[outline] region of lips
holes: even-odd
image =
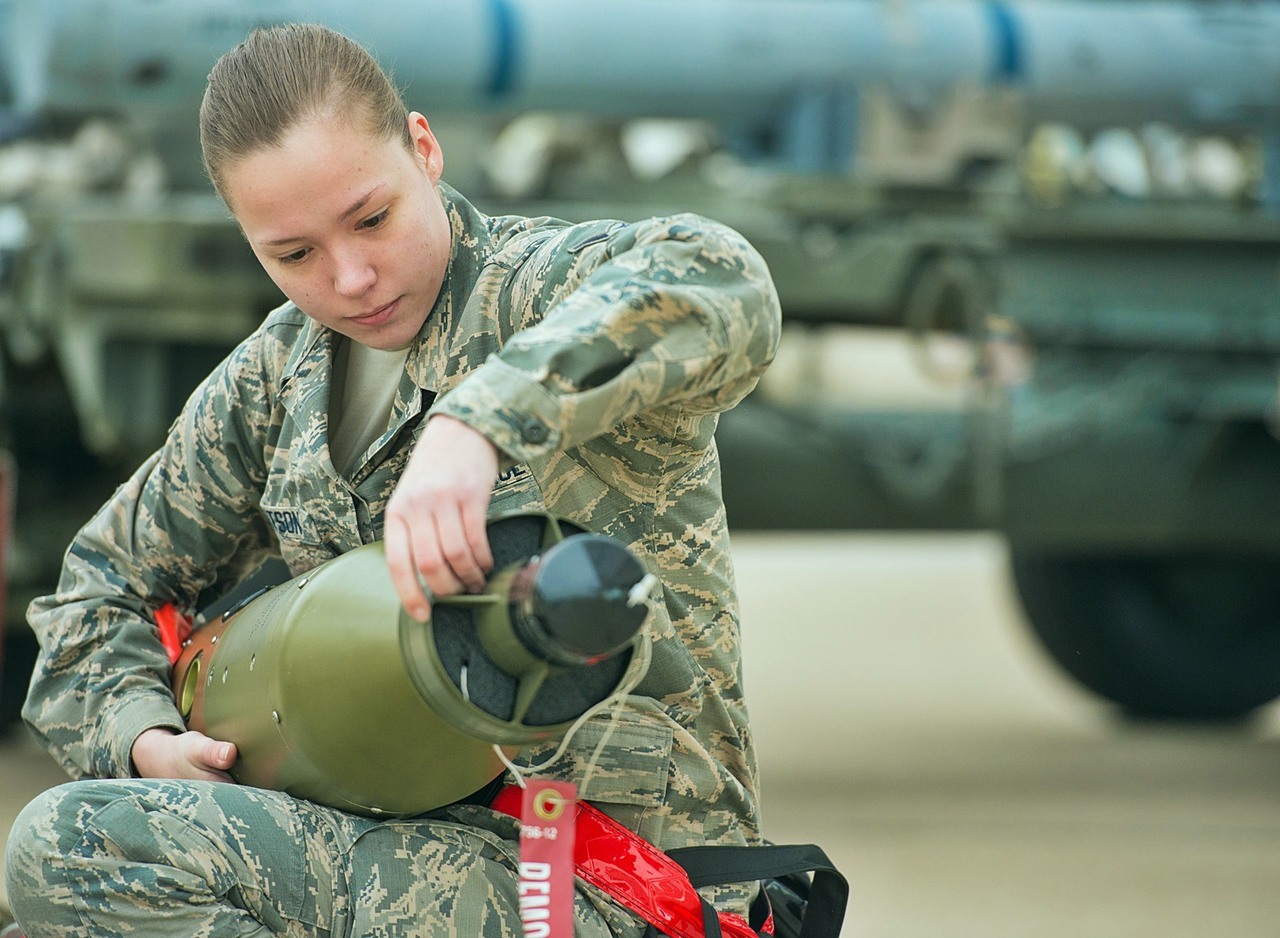
[[[383,323],[390,319],[400,301],[400,297],[367,313],[352,317],[352,321],[364,326],[375,326]]]

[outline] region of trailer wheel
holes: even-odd
[[[1280,695],[1280,558],[1255,554],[1187,553],[1164,555],[1067,555],[1012,548],[1012,573],[1032,629],[1050,656],[1073,678],[1136,717],[1190,720],[1220,720],[1240,717]]]

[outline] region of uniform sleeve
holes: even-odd
[[[129,755],[136,736],[149,727],[184,728],[170,689],[168,660],[153,622],[155,609],[169,601],[190,615],[200,592],[239,559],[264,550],[269,534],[255,509],[262,482],[268,406],[254,367],[254,347],[245,344],[199,387],[170,431],[166,444],[139,469],[77,535],[66,554],[57,592],[33,601],[28,616],[42,646],[23,715],[56,759],[75,777],[127,777],[134,774]]]
[[[510,337],[503,348],[434,405],[433,412],[450,415],[471,425],[517,462],[578,445],[651,408],[675,404],[695,414],[720,413],[738,403],[754,386],[775,353],[781,328],[778,297],[763,259],[738,233],[704,219],[687,215],[624,226],[583,248],[560,244],[558,256],[519,274],[513,294],[519,296],[522,278],[541,281],[523,286],[540,296],[532,322]]]

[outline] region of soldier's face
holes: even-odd
[[[224,174],[224,190],[231,209],[254,252],[279,289],[308,316],[364,345],[381,349],[403,348],[412,342],[437,299],[451,252],[451,230],[437,187],[443,167],[441,150],[424,117],[416,112],[409,117],[415,152],[410,153],[399,139],[384,139],[363,129],[360,122],[311,120],[293,127],[279,146],[257,150],[230,166]]]

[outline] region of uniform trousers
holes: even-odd
[[[481,806],[458,804],[410,819],[380,820],[361,817],[274,792],[227,783],[149,780],[83,780],[58,786],[37,797],[16,819],[6,850],[6,883],[11,906],[28,938],[144,938],[166,936],[221,938],[403,936],[407,938],[512,938],[521,934],[518,880],[518,825],[514,819]],[[639,938],[644,924],[579,879],[575,900],[575,937]]]

